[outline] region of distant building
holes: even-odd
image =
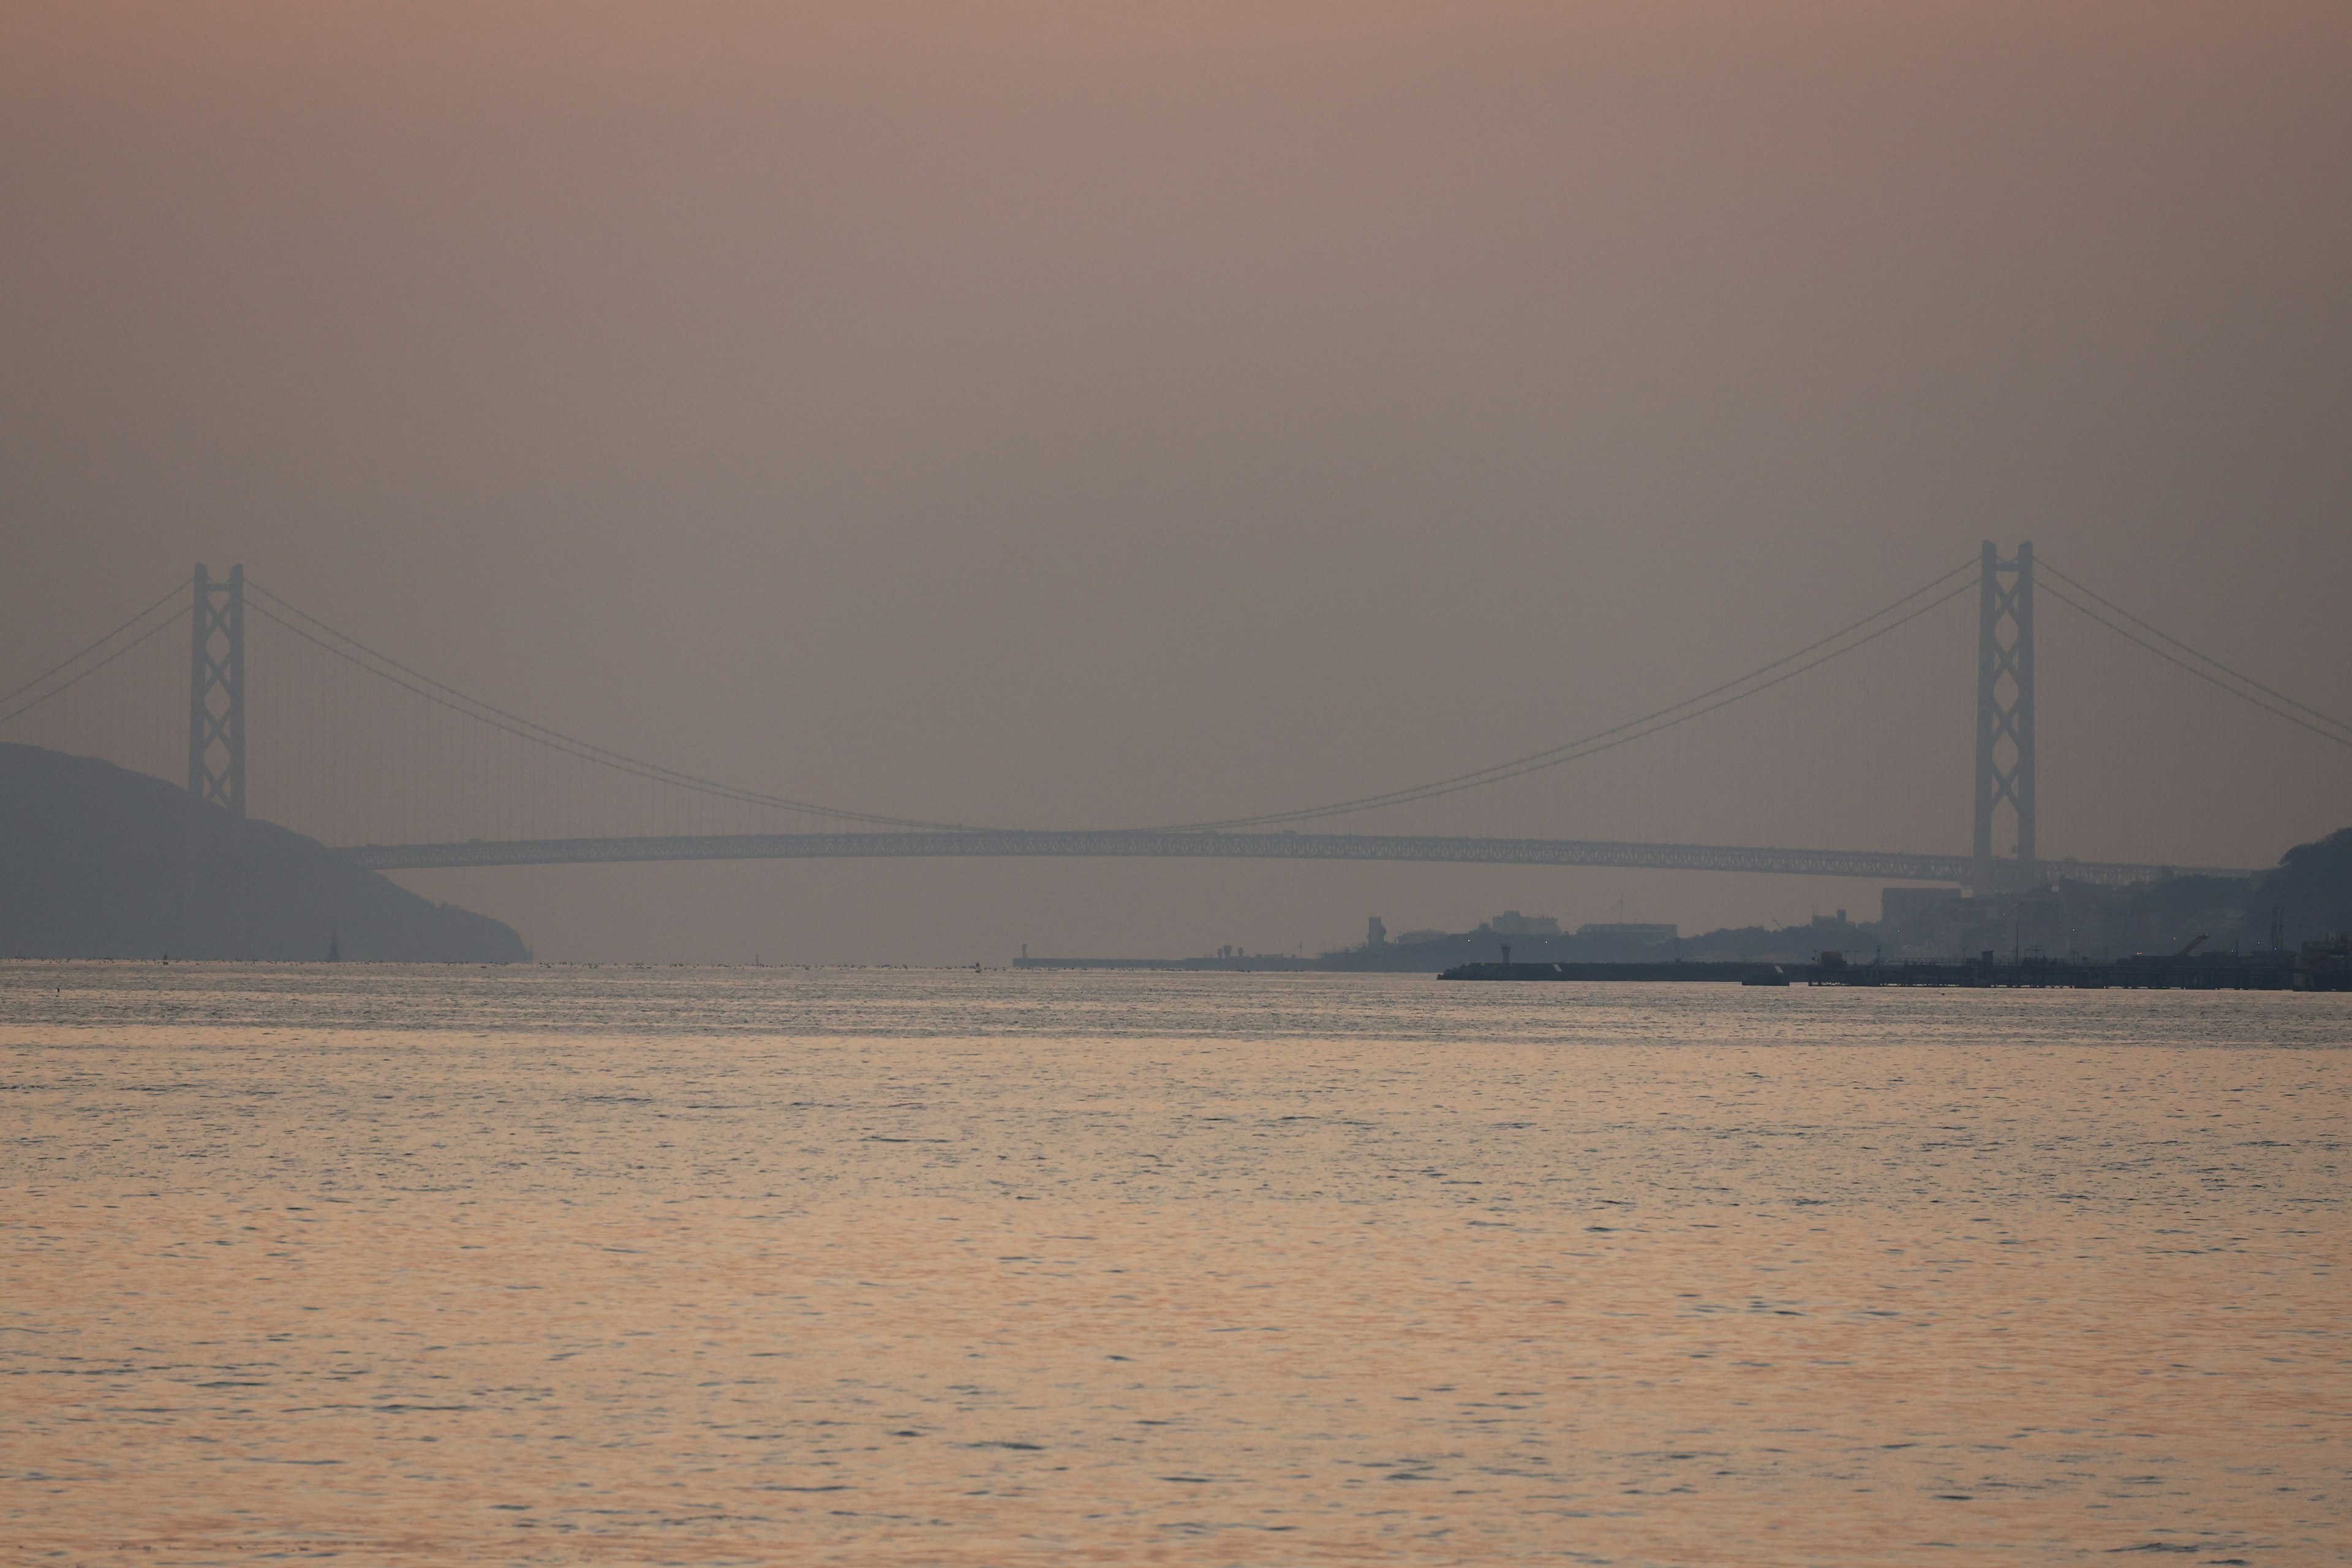
[[[1561,929],[1556,918],[1546,916],[1526,916],[1516,910],[1507,910],[1486,922],[1486,929],[1499,935],[1529,936],[1556,936],[1561,934]]]
[[[1369,918],[1366,945],[1370,947],[1380,947],[1387,944],[1388,937],[1382,919],[1375,915]]]
[[[1649,943],[1672,942],[1679,938],[1678,925],[1671,923],[1625,922],[1590,923],[1578,927],[1574,934],[1579,939],[1592,939],[1619,942]]]
[[[1961,899],[1960,889],[1949,887],[1887,887],[1882,890],[1882,921],[1901,931],[1942,922],[1955,914]]]

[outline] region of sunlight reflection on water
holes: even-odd
[[[2341,1208],[2352,998],[2268,994],[1766,992],[1712,986],[1449,985],[1423,977],[850,971],[436,969],[0,964],[6,1243],[0,1250],[0,1521],[27,1561],[223,1562],[333,1552],[349,1561],[1444,1563],[2056,1563],[2135,1549],[2251,1563],[2338,1561],[2352,1549]]]

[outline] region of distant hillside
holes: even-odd
[[[2250,943],[2265,938],[2273,910],[2279,911],[2286,941],[2291,944],[2333,933],[2352,932],[2352,827],[2288,850],[2277,868],[2263,876],[2247,902],[2244,934]]]
[[[0,743],[0,956],[142,957],[293,961],[323,959],[334,940],[345,959],[405,962],[521,962],[531,956],[514,930],[493,919],[420,898],[375,873],[353,867],[316,841],[264,821],[235,819],[216,808],[197,809],[183,788],[104,762],[25,745]]]

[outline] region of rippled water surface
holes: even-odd
[[[1763,991],[1712,986],[1451,985],[1423,977],[852,971],[433,969],[0,964],[0,1543],[24,1562],[906,1563],[2326,1563],[2352,1559],[2352,1380],[2345,1205],[2352,996]]]

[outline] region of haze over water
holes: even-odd
[[[272,1555],[378,1562],[2053,1563],[2137,1552],[2208,1563],[2314,1564],[2352,1553],[2342,1204],[2352,997],[2246,994],[1754,992],[1711,986],[1454,986],[1423,977],[846,971],[288,968],[20,963],[0,966],[0,1532],[27,1562],[224,1563]]]

